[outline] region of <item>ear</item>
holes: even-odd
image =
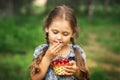
[[[48,32],[48,28],[45,28],[45,32]]]

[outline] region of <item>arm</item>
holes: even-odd
[[[59,54],[55,53],[57,52],[61,49],[62,45],[56,44],[49,47],[49,48],[45,53],[45,54],[40,62],[39,66],[40,70],[40,72],[36,74],[32,75],[31,76],[32,80],[42,80],[45,76],[48,70],[51,60]]]
[[[31,75],[32,80],[42,80],[44,77],[47,71],[50,64],[50,59],[46,56],[45,55],[42,59],[40,64],[39,65],[40,70],[41,68],[40,72],[34,75]]]

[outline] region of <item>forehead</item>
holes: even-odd
[[[54,19],[49,27],[51,29],[55,29],[65,31],[71,32],[72,30],[72,29],[69,22],[65,20],[61,19],[55,19],[55,21]]]

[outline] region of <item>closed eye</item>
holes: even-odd
[[[63,34],[64,36],[68,36],[70,34],[68,32],[64,32]]]
[[[56,30],[51,31],[55,34],[57,34],[59,32]]]

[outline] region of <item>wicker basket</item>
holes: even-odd
[[[67,58],[63,59],[58,59],[52,62],[52,64],[55,74],[60,75],[65,75],[64,71],[64,67],[68,65],[69,65],[69,59]]]

